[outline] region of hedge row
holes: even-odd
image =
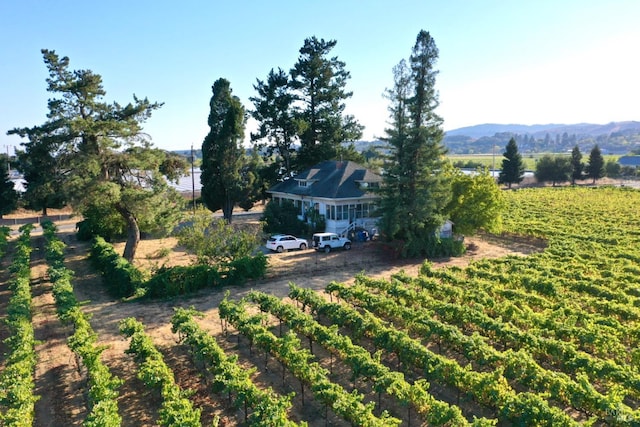
[[[118,412],[118,390],[123,381],[111,374],[107,366],[102,363],[100,356],[105,348],[97,345],[97,336],[90,324],[87,317],[82,311],[73,291],[71,280],[73,276],[73,272],[64,266],[64,249],[66,245],[55,236],[56,227],[53,223],[46,221],[42,225],[46,241],[45,256],[49,265],[48,273],[53,286],[53,293],[55,300],[58,317],[65,324],[69,323],[73,325],[74,333],[68,338],[68,345],[80,358],[87,371],[89,387],[88,398],[89,413],[83,425],[93,427],[115,427],[121,425],[122,419]]]
[[[8,244],[8,238],[10,231],[9,227],[3,226],[1,227],[0,228],[0,258],[2,258],[6,252],[6,248]]]
[[[115,252],[114,247],[98,236],[94,241],[90,257],[94,266],[102,273],[109,290],[112,295],[119,298],[143,295],[150,298],[164,298],[187,294],[201,289],[237,285],[242,285],[249,280],[258,279],[264,277],[267,267],[267,258],[262,254],[251,257],[244,257],[219,266],[200,265],[186,266],[161,267],[152,277],[147,280],[142,272]]]
[[[102,237],[96,237],[92,246],[90,254],[90,259],[92,263],[101,273],[111,295],[118,298],[125,298],[134,295],[138,289],[142,288],[146,280],[145,275],[133,265],[116,253],[112,245],[104,240]]]
[[[0,376],[0,426],[24,427],[33,425],[35,410],[35,402],[39,399],[34,394],[34,373],[37,359],[35,351],[36,344],[32,322],[30,275],[30,260],[31,248],[30,239],[31,223],[20,228],[21,234],[17,241],[14,259],[9,269],[13,275],[9,287],[12,293],[8,303],[6,323],[10,334],[4,341],[7,348],[7,358]]]

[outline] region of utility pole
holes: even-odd
[[[194,155],[193,142],[191,145],[191,168],[192,188],[192,196],[193,214],[195,218],[196,211],[195,192],[194,166]]]

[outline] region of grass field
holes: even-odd
[[[456,155],[458,154],[447,155],[452,163],[461,162],[465,164],[471,163],[480,164],[491,169],[493,168],[500,169],[503,157],[502,152],[496,152],[495,157],[491,154],[474,154]],[[537,160],[546,154],[554,155],[565,155],[569,156],[571,154],[565,153],[537,153],[533,154],[522,154],[523,161],[525,165],[525,169],[531,171],[535,170]],[[605,162],[612,160],[616,161],[621,156],[617,155],[603,155]],[[583,158],[582,160],[585,164],[588,160],[588,153],[583,153]]]

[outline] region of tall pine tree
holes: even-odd
[[[352,93],[345,90],[350,74],[345,68],[345,63],[336,57],[328,57],[337,42],[335,40],[325,41],[314,36],[305,40],[297,62],[291,71],[292,85],[300,105],[295,115],[299,126],[299,138],[301,146],[297,158],[297,171],[303,170],[325,160],[331,160],[342,156],[346,161],[356,151],[342,148],[342,142],[356,140],[361,137],[363,128],[352,116],[344,114],[345,100],[351,97]]]
[[[585,170],[587,177],[592,178],[594,185],[596,182],[596,180],[603,177],[605,173],[605,162],[598,145],[596,144],[593,148],[590,153],[588,162],[586,166]]]
[[[4,215],[10,213],[16,209],[19,198],[19,194],[15,190],[15,186],[13,182],[10,178],[6,167],[0,169],[0,218]]]
[[[213,95],[210,101],[210,113],[208,119],[210,130],[203,142],[202,149],[201,181],[202,187],[202,198],[207,208],[214,212],[222,208],[224,220],[231,223],[233,209],[236,203],[240,202],[246,193],[243,184],[242,170],[244,163],[244,152],[242,145],[246,120],[244,107],[238,97],[233,95],[229,81],[221,77],[212,86]]]
[[[265,152],[267,159],[275,155],[279,178],[289,175],[292,171],[295,149],[293,145],[297,135],[297,126],[293,109],[295,97],[292,91],[289,75],[283,70],[279,68],[277,72],[272,69],[269,73],[266,81],[258,80],[254,87],[258,95],[250,98],[255,108],[250,114],[259,124],[257,132],[251,134],[251,139],[257,149]]]
[[[506,183],[510,189],[513,183],[518,184],[524,179],[524,164],[521,156],[518,150],[518,147],[515,138],[512,137],[509,141],[506,147],[503,155],[502,166],[498,181],[501,184]]]
[[[571,157],[571,166],[572,170],[571,175],[571,184],[575,185],[576,180],[583,180],[583,172],[584,166],[582,162],[582,155],[578,146],[576,144],[572,150]]]
[[[37,127],[12,129],[9,133],[28,138],[31,143],[45,139],[56,142],[51,147],[59,147],[58,159],[64,172],[64,188],[66,197],[76,211],[87,217],[92,212],[101,212],[100,217],[92,218],[99,222],[106,215],[113,215],[120,218],[127,232],[127,239],[123,255],[127,260],[133,260],[140,238],[141,229],[150,232],[165,232],[175,227],[183,200],[177,192],[167,185],[166,178],[176,179],[186,170],[186,163],[177,156],[152,147],[141,125],[163,104],[133,97],[133,102],[123,105],[116,102],[108,103],[103,99],[106,94],[101,76],[89,70],[69,70],[69,57],[60,57],[53,51],[43,49],[42,54],[49,73],[47,90],[57,96],[48,101],[48,121]]]
[[[442,121],[435,111],[439,103],[435,85],[437,72],[434,68],[438,57],[438,49],[429,33],[423,30],[418,35],[407,66],[403,60],[394,70],[394,88],[386,93],[391,102],[391,128],[387,130],[387,141],[392,149],[386,164],[381,204],[382,230],[387,239],[404,242],[401,252],[405,256],[431,255],[437,252],[437,231],[445,220],[444,210],[451,197],[451,185],[448,177],[444,172],[446,151],[442,143],[443,136]]]

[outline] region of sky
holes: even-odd
[[[209,129],[207,123],[212,83],[222,76],[230,81],[232,90],[249,110],[257,79],[265,80],[271,68],[292,69],[305,39],[314,36],[338,42],[331,54],[344,62],[351,76],[346,88],[354,94],[346,103],[346,113],[353,115],[365,128],[362,140],[372,140],[384,135],[388,117],[388,103],[382,93],[393,85],[392,69],[400,60],[408,58],[420,29],[430,32],[439,50],[437,86],[440,104],[437,111],[444,120],[444,130],[486,123],[514,124],[585,123],[605,124],[614,121],[640,120],[640,69],[637,50],[640,45],[640,0],[540,0],[527,2],[500,0],[398,0],[390,1],[338,0],[220,1],[112,0],[108,1],[48,0],[0,0],[0,150],[11,153],[23,140],[6,134],[11,128],[35,126],[46,122],[47,100],[54,95],[46,91],[47,73],[40,50],[44,48],[70,58],[70,69],[88,69],[102,76],[107,100],[125,104],[133,100],[133,95],[164,103],[143,126],[156,147],[173,150],[199,148]],[[249,121],[246,134],[256,127],[255,122]]]

